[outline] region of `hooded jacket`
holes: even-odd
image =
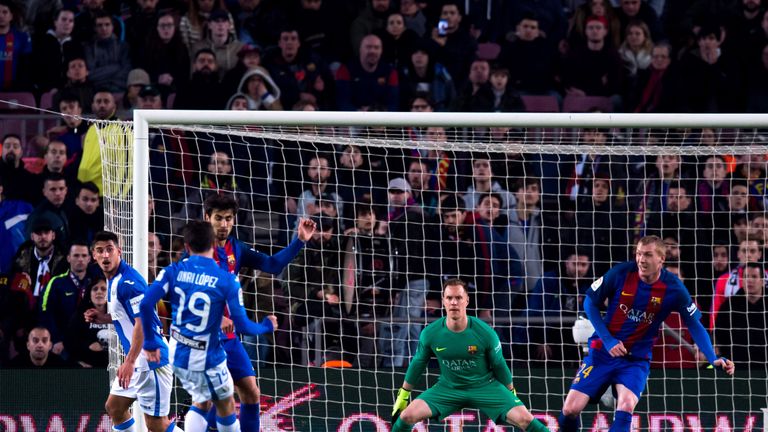
[[[248,106],[250,110],[268,109],[277,110],[281,110],[283,105],[279,102],[281,93],[279,88],[272,79],[269,73],[265,68],[259,66],[246,72],[243,76],[238,87],[238,91],[244,94],[248,102]],[[254,76],[260,76],[266,85],[268,92],[260,98],[255,95],[248,94],[248,80]]]

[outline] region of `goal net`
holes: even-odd
[[[132,263],[151,281],[160,269],[184,253],[179,230],[187,221],[203,217],[203,201],[214,193],[232,195],[240,205],[232,235],[268,256],[281,250],[296,236],[297,219],[311,217],[320,230],[291,263],[277,275],[251,268],[241,270],[246,306],[253,320],[274,313],[281,323],[275,333],[261,338],[243,337],[262,391],[262,431],[388,430],[393,399],[425,325],[442,316],[441,284],[457,276],[469,284],[470,313],[488,322],[497,332],[523,402],[554,431],[564,396],[585,354],[582,301],[586,289],[612,266],[634,258],[633,244],[644,235],[659,235],[667,245],[665,268],[679,275],[694,298],[719,352],[736,360],[737,374],[731,379],[705,365],[678,313],[665,322],[653,354],[651,377],[633,418],[633,430],[762,430],[762,408],[767,406],[765,284],[768,274],[762,267],[768,251],[766,200],[768,117],[719,115],[651,116],[592,114],[460,114],[138,111],[134,123],[100,123],[107,223],[132,247]],[[444,420],[451,430],[512,431],[511,425],[496,425],[477,411],[465,410]],[[612,424],[613,402],[609,391],[597,405],[590,405],[581,420],[591,430],[606,430]],[[179,386],[171,413],[183,417],[190,399]],[[657,312],[650,301],[647,311],[626,310],[627,319],[641,322]],[[419,389],[437,381],[437,366],[432,364]],[[423,431],[444,427],[435,420],[416,428]]]

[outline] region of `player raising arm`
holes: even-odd
[[[113,423],[113,432],[131,432],[135,430],[134,421],[129,411],[131,405],[136,399],[144,413],[147,427],[152,432],[172,432],[176,425],[167,418],[170,408],[170,393],[173,382],[172,370],[168,363],[168,347],[159,333],[160,321],[153,308],[147,315],[139,317],[139,304],[145,295],[146,283],[143,277],[134,269],[122,260],[117,235],[111,232],[102,231],[95,234],[92,245],[93,257],[107,278],[108,294],[108,316],[99,315],[94,308],[85,312],[86,321],[103,323],[112,321],[125,353],[125,359],[118,369],[116,378],[111,388],[105,407]],[[146,341],[157,348],[158,355],[151,359],[146,358],[140,349]],[[145,339],[145,332],[153,331],[151,342]]]
[[[589,402],[598,400],[609,386],[613,386],[618,401],[611,432],[630,431],[632,413],[645,387],[649,373],[651,352],[661,324],[672,312],[679,312],[696,343],[712,366],[721,367],[731,376],[735,370],[733,362],[724,358],[717,358],[708,334],[700,321],[701,314],[680,279],[662,267],[665,259],[665,246],[662,240],[655,236],[648,236],[639,240],[636,249],[635,262],[628,262],[617,265],[592,284],[585,296],[584,309],[595,330],[589,341],[589,352],[574,379],[558,420],[562,432],[576,432],[579,428],[579,415]],[[602,318],[599,309],[608,300],[607,314]]]
[[[241,268],[245,267],[278,275],[287,264],[291,262],[315,231],[315,223],[303,218],[299,221],[298,236],[286,248],[272,256],[256,251],[232,235],[238,209],[238,203],[232,194],[213,194],[204,201],[204,219],[212,225],[215,235],[215,245],[211,254],[216,264],[223,270],[235,275],[239,274]],[[222,343],[227,357],[227,367],[231,374],[240,402],[240,419],[243,432],[259,432],[260,392],[256,380],[256,375],[251,361],[242,343],[235,333],[226,306],[223,311],[222,330],[224,331]],[[211,410],[208,403],[194,404],[185,418],[185,427],[188,432],[204,432],[208,429],[215,429],[215,410]]]
[[[465,408],[479,409],[497,423],[506,422],[529,432],[548,432],[546,426],[532,416],[515,393],[511,373],[501,353],[501,344],[495,331],[481,320],[467,315],[467,308],[469,301],[466,283],[458,279],[451,279],[444,282],[442,297],[447,316],[439,319],[429,325],[421,332],[417,351],[407,370],[405,379],[394,404],[392,416],[399,414],[392,427],[392,432],[411,431],[413,425],[428,418],[437,417],[441,420],[455,412]],[[411,403],[407,402],[414,385],[420,380],[429,360],[433,356],[437,358],[440,369],[440,378],[436,384],[427,390]]]
[[[240,285],[235,275],[221,269],[213,258],[214,230],[207,221],[191,221],[183,230],[185,246],[192,256],[162,270],[141,301],[140,310],[141,317],[152,317],[157,302],[167,294],[171,304],[172,312],[170,351],[170,360],[176,375],[195,403],[213,402],[216,407],[216,421],[219,432],[240,432],[240,424],[235,415],[234,394],[234,382],[228,371],[226,355],[222,346],[220,326],[225,305],[229,308],[231,317],[240,332],[255,335],[273,331],[277,323],[275,315],[269,315],[260,323],[250,322],[243,306]],[[144,350],[150,361],[161,356],[155,328],[145,328]]]

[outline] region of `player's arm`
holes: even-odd
[[[147,290],[139,306],[139,313],[140,319],[144,322],[153,322],[156,304],[167,294],[169,288],[168,273],[165,269],[159,273],[157,278]],[[157,329],[152,326],[147,327],[143,327],[144,334],[143,347],[148,357],[152,361],[160,360],[157,351],[161,346],[157,343]]]
[[[583,305],[587,317],[595,329],[595,331],[601,339],[607,350],[610,351],[621,342],[613,337],[603,320],[598,306],[595,303],[590,296],[586,296]]]
[[[722,367],[728,375],[733,375],[735,371],[735,367],[732,361],[722,357],[718,358],[711,343],[710,337],[707,331],[701,323],[701,314],[696,305],[687,297],[689,306],[682,308],[679,311],[694,341],[705,356],[710,364],[715,367]]]
[[[242,295],[242,291],[239,283],[233,275],[232,282],[227,288],[227,303],[229,307],[230,317],[234,323],[239,333],[254,335],[268,333],[274,331],[276,319],[273,314],[264,318],[261,322],[257,323],[249,320],[243,305]]]
[[[511,372],[503,355],[501,343],[495,332],[491,331],[489,335],[490,343],[488,346],[487,353],[490,367],[493,369],[494,377],[511,391],[514,391],[513,380]]]
[[[124,361],[119,367],[117,371],[117,375],[120,384],[124,389],[129,386],[134,370],[135,363],[142,349],[144,338],[142,321],[140,316],[138,315],[140,303],[143,299],[141,294],[129,299],[128,305],[124,305],[126,311],[132,315],[134,322],[133,332],[131,338],[130,348],[125,357]]]
[[[296,257],[307,241],[310,240],[316,229],[316,223],[306,218],[300,218],[298,225],[297,237],[293,239],[289,245],[279,252],[271,256],[256,251],[250,248],[245,248],[241,257],[242,262],[242,266],[261,270],[273,274],[279,274]]]
[[[621,288],[616,285],[616,274],[625,273],[629,267],[626,263],[615,266],[608,271],[604,276],[593,282],[587,290],[583,306],[585,313],[610,355],[614,357],[626,355],[627,351],[622,342],[613,337],[602,318],[599,307],[608,298],[614,295],[616,290]]]

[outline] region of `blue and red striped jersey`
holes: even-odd
[[[653,346],[659,333],[659,329],[664,320],[673,312],[678,312],[685,317],[690,316],[700,321],[701,314],[696,305],[692,300],[687,289],[678,277],[663,268],[659,279],[651,285],[640,280],[637,264],[633,262],[626,262],[615,266],[588,288],[586,293],[596,305],[603,306],[608,299],[607,310],[603,320],[612,336],[623,343],[631,357],[650,360]],[[596,333],[588,340],[592,349],[604,349],[602,341]]]

